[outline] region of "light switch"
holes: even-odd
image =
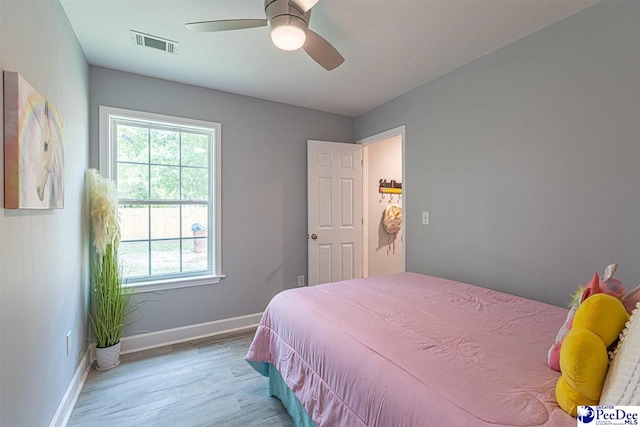
[[[422,224],[424,225],[428,225],[429,223],[429,211],[422,211]]]

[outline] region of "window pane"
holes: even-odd
[[[182,165],[189,166],[193,166],[208,167],[208,147],[209,137],[206,135],[183,133],[181,142],[182,148]]]
[[[157,130],[151,130],[151,163],[174,165],[180,165],[180,141],[178,132]]]
[[[122,125],[117,125],[117,160],[122,161],[141,162],[148,163],[149,146],[148,143],[149,134],[149,130],[146,128]]]
[[[183,272],[206,271],[207,269],[208,262],[207,251],[207,238],[198,238],[194,239],[187,239],[183,240]]]
[[[128,277],[147,276],[149,273],[149,247],[148,242],[121,242],[119,247],[118,256],[119,261],[122,265],[123,275],[126,279]]]
[[[182,207],[182,225],[181,230],[182,232],[181,237],[187,237],[208,236],[207,229],[208,210],[207,205],[186,205]]]
[[[179,199],[179,167],[159,166],[151,166],[151,198],[158,200]]]
[[[210,219],[215,218],[216,201],[209,199],[213,188],[219,189],[219,183],[211,181],[216,177],[214,168],[219,159],[213,157],[220,128],[219,124],[159,115],[150,116],[131,111],[106,107],[100,111],[101,120],[107,112],[111,130],[108,151],[101,138],[101,154],[112,152],[116,155],[110,168],[116,181],[121,204],[118,209],[121,227],[120,261],[123,267],[123,273],[133,283],[186,277],[216,271],[215,264],[219,242],[214,239],[216,226]]]
[[[149,239],[149,207],[144,205],[120,205],[118,211],[120,218],[121,236],[121,240],[142,240]]]
[[[174,238],[180,237],[180,207],[175,205],[168,206],[164,205],[151,205],[151,239]]]
[[[182,168],[182,200],[208,200],[208,173],[207,169],[202,168]]]
[[[151,241],[151,259],[152,265],[151,274],[171,274],[180,273],[180,240],[171,240],[169,241]]]
[[[149,197],[149,166],[145,165],[128,164],[124,163],[118,163],[117,170],[117,180],[118,196],[122,199],[131,199],[144,200]]]

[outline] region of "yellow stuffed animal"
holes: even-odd
[[[629,316],[619,299],[603,293],[589,296],[577,309],[573,322],[573,326],[566,336],[562,345],[560,353],[560,363],[562,374],[556,385],[556,399],[560,407],[572,416],[576,416],[578,406],[591,406],[598,405],[608,367],[608,356],[607,349],[617,338],[628,320]]]

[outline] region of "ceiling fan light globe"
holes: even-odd
[[[271,33],[271,38],[274,44],[280,49],[290,51],[296,50],[302,47],[306,40],[306,34],[304,30],[294,25],[281,25],[272,29]]]

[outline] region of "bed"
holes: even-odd
[[[566,309],[454,281],[412,273],[350,280],[310,287],[287,290],[275,296],[265,311],[246,358],[256,370],[269,378],[271,392],[282,400],[297,425],[346,426],[576,426],[576,420],[557,407],[554,390],[559,374],[547,366],[547,352],[567,314]]]

